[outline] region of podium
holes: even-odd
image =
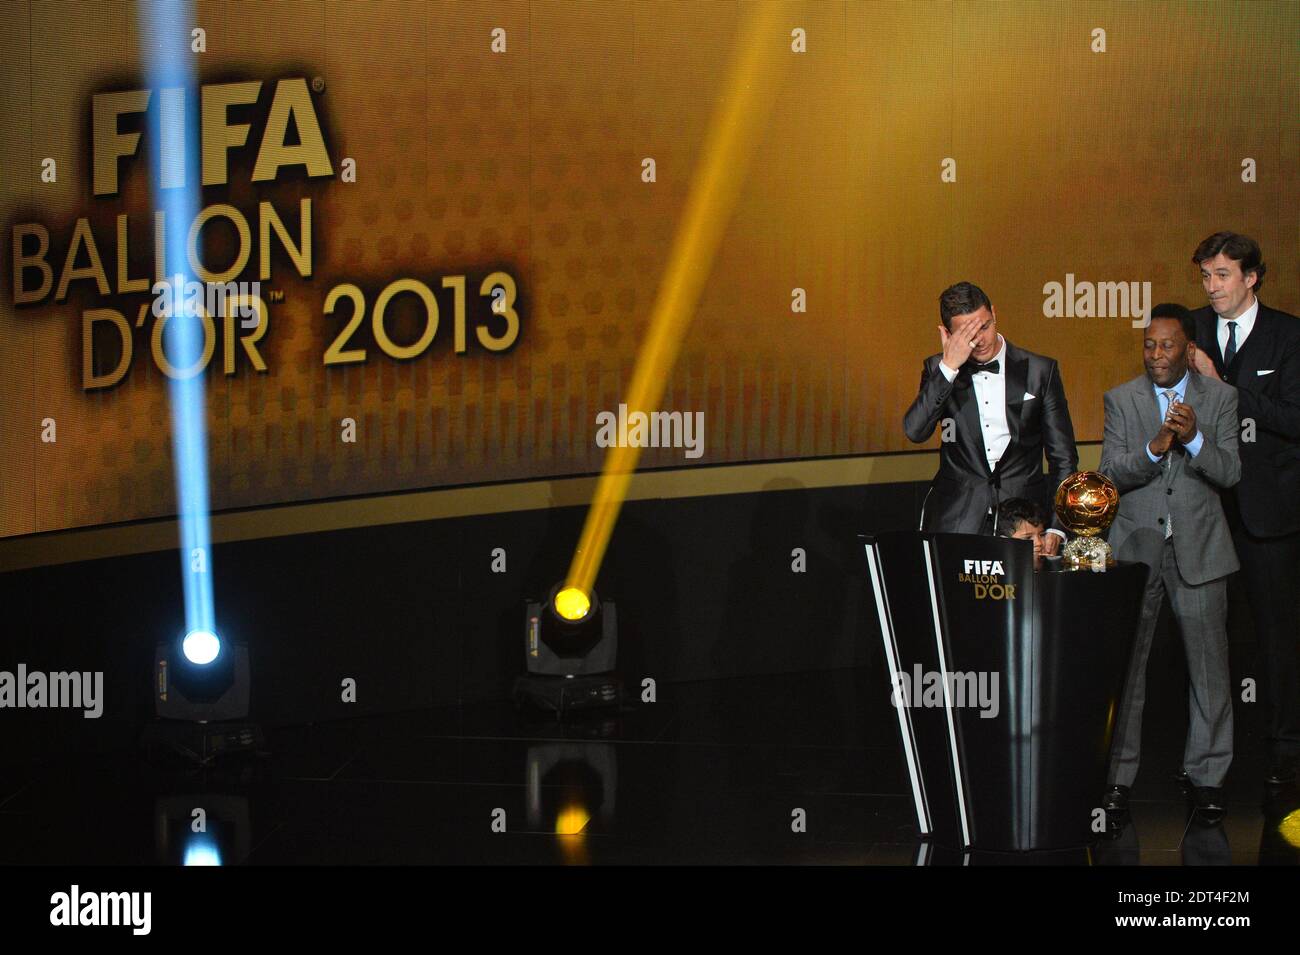
[[[1047,560],[1035,571],[1031,542],[977,535],[898,532],[862,537],[890,682],[886,687],[895,711],[920,834],[942,845],[989,850],[1026,850],[1083,846],[1098,835],[1091,826],[1105,788],[1107,761],[1148,570],[1142,563],[1121,563],[1103,570],[1053,570],[1064,562]]]

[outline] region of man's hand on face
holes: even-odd
[[[1189,349],[1189,355],[1192,369],[1198,373],[1217,380],[1222,380],[1215,367],[1213,361],[1208,354],[1198,348]]]
[[[973,349],[973,343],[980,326],[980,319],[976,314],[953,318],[951,333],[941,324],[939,328],[943,353],[942,362],[950,369],[959,371],[969,358]]]
[[[1197,419],[1193,408],[1187,404],[1175,401],[1171,406],[1166,418],[1166,423],[1180,442],[1185,444],[1193,440],[1197,433]]]
[[[1174,432],[1167,422],[1160,429],[1156,437],[1150,442],[1148,446],[1152,454],[1158,457],[1162,456],[1168,452],[1175,438]]]

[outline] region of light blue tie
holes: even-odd
[[[1162,425],[1167,416],[1173,401],[1177,396],[1177,391],[1174,389],[1168,389],[1161,392],[1164,399],[1164,403],[1162,407]]]

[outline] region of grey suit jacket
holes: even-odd
[[[1192,372],[1184,398],[1194,411],[1204,443],[1195,458],[1189,457],[1176,439],[1164,465],[1151,462],[1146,447],[1161,427],[1160,405],[1146,373],[1108,391],[1104,397],[1104,440],[1100,470],[1115,482],[1121,494],[1119,510],[1107,537],[1117,560],[1141,561],[1159,572],[1167,517],[1172,516],[1174,554],[1183,579],[1194,585],[1221,578],[1240,568],[1217,490],[1237,484],[1241,474],[1238,446],[1237,396],[1235,388]]]

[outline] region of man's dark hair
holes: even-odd
[[[1263,284],[1266,268],[1260,247],[1252,237],[1227,231],[1220,231],[1202,241],[1195,251],[1192,258],[1193,264],[1199,267],[1206,261],[1222,253],[1239,264],[1243,277],[1250,272],[1255,272],[1256,280],[1252,290],[1257,294]]]
[[[977,311],[982,307],[991,308],[990,300],[982,289],[972,283],[963,281],[955,284],[944,290],[939,300],[941,320],[945,328],[951,332],[951,321],[954,316],[966,314]]]
[[[1190,311],[1181,305],[1174,303],[1162,303],[1153,307],[1151,311],[1151,320],[1162,319],[1173,319],[1179,322],[1186,337],[1189,342],[1195,342],[1196,336],[1195,321]]]
[[[1047,523],[1040,507],[1033,501],[1023,498],[1010,498],[1000,502],[996,532],[999,537],[1012,537],[1022,521],[1034,526],[1046,528]]]

